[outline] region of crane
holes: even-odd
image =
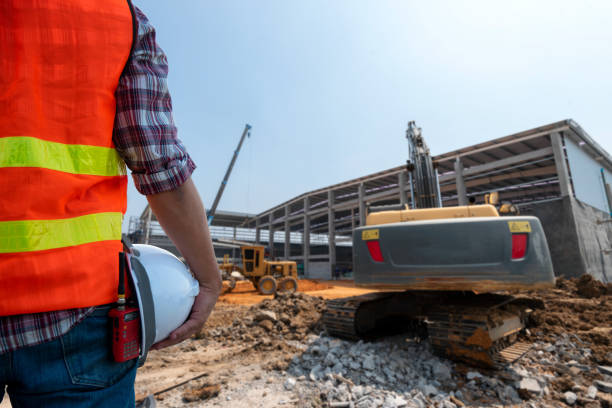
[[[211,225],[213,219],[216,211],[216,209],[222,196],[232,170],[239,153],[242,145],[246,136],[250,137],[250,132],[251,126],[248,124],[246,124],[243,132],[237,147],[233,155],[229,165],[215,198],[211,207],[208,212],[207,219],[208,225]]]

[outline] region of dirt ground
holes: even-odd
[[[347,281],[320,281],[299,280],[299,293],[288,296],[260,296],[249,282],[238,282],[234,291],[222,295],[206,325],[198,336],[171,348],[151,352],[145,366],[138,370],[135,389],[138,400],[149,394],[156,394],[157,407],[295,407],[314,406],[327,407],[327,403],[304,405],[304,399],[288,386],[287,366],[311,346],[324,330],[319,319],[325,307],[325,300],[363,294],[371,291],[354,287]],[[529,328],[521,339],[534,343],[554,342],[560,335],[578,339],[593,352],[585,361],[590,366],[612,366],[612,285],[603,285],[587,276],[579,279],[558,279],[554,289],[517,294],[533,307]],[[557,378],[551,385],[551,392],[545,399],[527,400],[518,406],[567,406],[561,399],[564,392],[575,389],[576,373],[550,372]],[[601,375],[591,373],[579,374],[585,382],[601,379]],[[6,397],[0,408],[11,407]],[[604,401],[595,406],[612,406]],[[462,376],[466,373],[457,372],[453,375]]]
[[[322,330],[319,319],[326,299],[358,295],[370,291],[352,286],[351,282],[342,281],[324,282],[299,280],[299,289],[303,294],[284,302],[271,296],[260,296],[249,282],[238,282],[235,290],[222,296],[207,324],[198,338],[166,350],[152,352],[146,364],[137,374],[136,391],[139,397],[155,392],[159,407],[186,407],[207,406],[230,407],[280,407],[305,406],[295,393],[285,386],[287,378],[285,370],[291,359],[305,351]],[[555,289],[519,294],[529,300],[534,309],[529,330],[523,339],[534,342],[552,341],[559,334],[576,335],[592,349],[591,364],[612,366],[612,287],[603,285],[587,277],[573,280],[558,279]],[[565,406],[563,402],[555,399],[568,389],[569,379],[560,374],[546,402],[534,406]],[[276,312],[277,326],[265,321],[266,317],[261,315],[263,310]],[[186,383],[168,391],[163,391],[181,382]]]
[[[312,296],[319,296],[328,299],[332,299],[359,295],[372,292],[372,290],[363,289],[355,287],[351,281],[329,281],[307,280],[303,279],[298,281],[298,291],[307,293]],[[224,303],[242,305],[250,305],[258,303],[265,299],[272,299],[273,295],[267,296],[260,295],[253,286],[250,281],[239,281],[231,292],[225,292],[219,299],[219,303]]]

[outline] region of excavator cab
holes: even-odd
[[[511,215],[516,216],[520,214],[520,211],[518,207],[511,203],[506,201],[500,202],[499,196],[499,192],[492,192],[484,195],[485,204],[489,204],[495,206],[500,216],[506,216]]]

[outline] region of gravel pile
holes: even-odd
[[[307,350],[292,359],[287,370],[288,378],[284,381],[285,389],[294,391],[302,407],[352,407],[356,408],[377,407],[390,408],[415,407],[508,406],[542,407],[579,406],[591,408],[612,406],[612,367],[592,365],[591,350],[577,336],[561,335],[554,343],[536,342],[530,352],[516,363],[500,371],[487,371],[456,364],[433,355],[428,343],[397,336],[370,343],[345,341],[324,336],[310,336]]]

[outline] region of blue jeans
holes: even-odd
[[[2,400],[5,384],[7,389],[13,408],[30,407],[82,407],[117,408],[122,407],[131,408],[135,406],[134,385],[136,370],[136,359],[123,363],[113,362],[111,346],[110,323],[107,316],[110,306],[100,306],[63,336],[52,341],[6,353],[0,355],[0,400]]]

